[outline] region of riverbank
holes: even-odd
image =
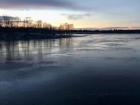
[[[65,38],[74,37],[73,34],[139,34],[140,32],[140,30],[75,30],[77,29],[73,30],[65,30],[49,29],[45,29],[39,28],[41,29],[33,28],[2,28],[1,26],[0,31],[0,40],[26,40],[43,39],[50,39]]]
[[[72,34],[69,32],[60,31],[52,29],[44,29],[28,28],[0,28],[0,40],[28,40],[43,39],[52,39],[63,38],[67,38],[72,37]]]

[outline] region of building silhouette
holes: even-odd
[[[74,28],[74,26],[75,25],[66,23],[59,26],[60,31],[61,30],[73,30]]]

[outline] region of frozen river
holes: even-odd
[[[83,35],[86,37],[79,37],[63,39],[30,41],[1,42],[0,43],[0,105],[140,105],[140,34],[131,34],[129,35],[125,34],[119,35],[115,34],[113,35],[109,34],[109,35],[100,34],[98,35]]]

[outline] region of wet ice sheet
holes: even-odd
[[[105,103],[106,104],[117,105],[122,103],[122,105],[127,104],[127,105],[132,103],[136,105],[139,101],[140,93],[139,89],[140,87],[139,78],[140,80],[140,74],[139,70],[140,66],[140,35],[136,34],[126,35],[105,35],[89,35],[86,37],[81,37],[66,39],[47,40],[31,41],[3,42],[0,42],[0,104],[5,105],[30,105],[34,104],[41,105],[67,105],[71,105],[84,104],[89,105],[93,104],[98,105]]]

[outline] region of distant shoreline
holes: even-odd
[[[0,40],[26,40],[43,39],[54,39],[65,38],[76,37],[72,35],[75,34],[140,34],[140,29],[138,30],[75,30],[77,29],[73,30],[64,30],[50,29],[34,28],[6,28],[0,27]]]

